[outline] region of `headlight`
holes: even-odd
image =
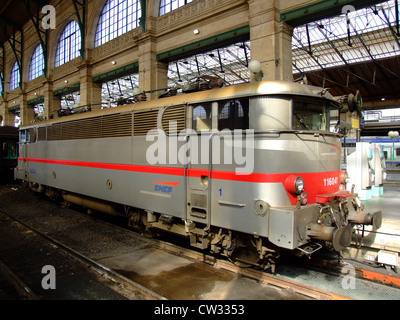
[[[289,192],[293,194],[299,194],[303,191],[304,187],[304,182],[302,178],[303,177],[292,175],[287,178],[284,185],[285,187],[288,191]]]
[[[298,196],[301,198],[299,198],[301,205],[306,205],[308,201],[308,194],[305,192],[300,192],[302,193]]]
[[[348,181],[349,177],[347,172],[345,171],[341,171],[339,174],[339,182],[342,184],[346,184]]]
[[[297,194],[299,194],[303,191],[304,187],[304,182],[302,178],[301,177],[297,177],[295,181],[295,190]]]

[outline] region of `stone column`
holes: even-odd
[[[101,109],[101,84],[93,83],[92,71],[92,67],[90,63],[85,62],[80,66],[78,67],[80,71],[80,106],[91,106],[92,110],[97,110]]]
[[[261,69],[264,75],[263,80],[283,80],[292,81],[292,38],[293,28],[280,20],[279,0],[249,0],[249,14],[250,36],[251,60],[258,60],[261,64]],[[252,81],[255,81],[253,74]]]
[[[24,93],[21,93],[17,101],[19,102],[20,107],[20,111],[21,125],[27,125],[31,123],[34,119],[34,108],[27,103],[27,94],[23,92]]]
[[[46,119],[50,119],[54,116],[56,116],[55,111],[61,109],[61,97],[59,96],[54,96],[53,93],[53,82],[52,80],[48,78],[46,82],[43,84],[44,92],[44,110]]]
[[[4,101],[1,105],[2,106],[1,111],[3,123],[4,126],[13,126],[16,124],[14,123],[15,117],[15,112],[9,111],[9,108],[10,104],[8,101]]]
[[[162,91],[153,91],[161,89],[167,88],[168,84],[168,63],[157,61],[156,56],[156,45],[155,40],[150,37],[146,37],[138,43],[139,53],[138,57],[139,65],[139,88],[141,92],[150,92],[146,94],[148,100],[152,99],[156,99]]]

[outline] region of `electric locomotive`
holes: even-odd
[[[15,177],[29,184],[30,188],[66,203],[78,204],[88,209],[126,216],[131,226],[149,231],[164,231],[187,237],[192,246],[224,254],[239,263],[273,267],[282,250],[308,255],[325,246],[339,252],[351,244],[354,224],[371,225],[379,229],[382,219],[382,212],[366,213],[357,195],[346,191],[346,173],[340,170],[340,134],[333,129],[339,121],[341,104],[325,89],[285,81],[266,81],[188,93],[107,109],[88,112],[26,125],[20,128],[19,157]]]

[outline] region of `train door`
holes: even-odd
[[[17,140],[15,139],[5,139],[3,140],[2,141],[2,158],[6,160],[17,160],[18,155],[17,144]]]
[[[1,137],[0,141],[1,145],[0,172],[0,177],[2,182],[5,181],[12,181],[13,177],[13,171],[17,164],[18,152],[17,146],[18,138],[18,129],[14,127],[8,126],[2,126],[0,132]]]
[[[212,103],[203,103],[190,106],[191,116],[189,120],[192,125],[187,138],[187,148],[189,149],[187,153],[188,161],[186,173],[187,185],[187,204],[186,219],[196,224],[196,232],[191,232],[191,245],[205,249],[207,245],[206,234],[199,231],[204,231],[211,222],[211,169],[212,163],[211,159],[213,118],[213,107]]]
[[[22,159],[28,158],[27,150],[27,146],[26,142],[29,141],[29,130],[20,129],[19,132],[18,153],[20,158],[24,158]],[[18,165],[16,169],[15,175],[15,179],[28,180],[29,176],[28,171],[29,173],[28,163],[30,162],[24,161],[19,161]]]

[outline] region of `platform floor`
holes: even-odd
[[[373,197],[368,200],[363,200],[362,202],[365,206],[365,211],[373,213],[381,209],[383,218],[381,227],[378,231],[378,233],[372,233],[367,235],[365,243],[371,245],[373,244],[375,248],[400,252],[400,186],[384,185],[383,195],[379,197]],[[366,230],[370,230],[372,229],[366,226]]]
[[[380,197],[373,197],[369,200],[361,201],[365,204],[367,211],[374,212],[378,210],[382,210],[383,216],[384,221],[390,221],[399,223],[399,229],[400,227],[400,187],[388,185],[384,185],[383,191],[383,195]]]

